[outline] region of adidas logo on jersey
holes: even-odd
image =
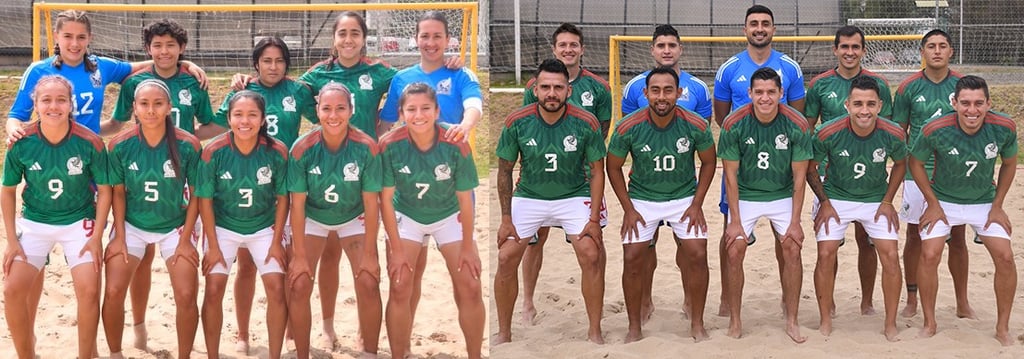
[[[847,150],[843,150],[839,155],[841,157],[849,157],[850,155],[848,151]]]
[[[319,166],[316,166],[308,172],[309,174],[320,175],[322,174],[320,169]]]
[[[954,148],[949,151],[948,154],[951,155],[959,155],[959,153],[958,149],[954,147]]]
[[[37,162],[36,162],[28,169],[31,171],[38,171],[42,169],[39,163]]]
[[[526,144],[526,146],[537,146],[535,139],[531,138]]]
[[[139,169],[136,162],[132,162],[129,166],[128,168],[129,170],[138,171]]]
[[[743,75],[741,75],[737,80],[737,82],[746,82],[747,80],[747,78]]]
[[[835,92],[831,92],[827,97],[829,99],[834,99],[838,97],[838,96]]]
[[[748,138],[745,142],[745,144],[752,145],[756,144],[755,143],[755,141],[752,137],[748,137]]]
[[[642,152],[649,152],[651,151],[651,147],[650,149],[649,145],[644,145],[644,147],[639,151]]]
[[[406,174],[411,174],[411,171],[408,166],[404,166],[397,172],[401,173]]]
[[[220,179],[229,180],[233,179],[230,173],[231,172],[224,172],[220,177]]]
[[[919,97],[915,99],[915,102],[925,102],[927,101],[925,97],[922,95],[919,96]]]

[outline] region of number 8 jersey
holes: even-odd
[[[275,208],[278,195],[287,195],[286,176],[287,148],[279,141],[275,140],[272,147],[261,137],[257,146],[250,153],[245,155],[239,152],[234,145],[233,133],[228,132],[212,140],[203,150],[200,162],[198,182],[195,195],[204,198],[212,198],[216,226],[224,228],[240,234],[251,234],[271,226],[274,222]]]
[[[767,124],[760,123],[753,112],[752,105],[748,104],[731,113],[723,122],[722,131],[720,135],[718,156],[724,160],[739,161],[737,178],[740,200],[749,201],[766,202],[791,197],[793,192],[792,162],[806,161],[812,158],[812,150],[810,128],[803,116],[791,107],[780,104],[776,118]]]
[[[54,225],[67,225],[86,218],[92,219],[95,215],[95,192],[92,184],[109,185],[107,157],[102,140],[87,128],[76,123],[71,124],[70,132],[60,143],[52,144],[43,137],[40,127],[41,123],[37,122],[26,128],[25,136],[9,147],[5,157],[3,180],[3,186],[17,186],[24,177],[26,184],[22,193],[24,218],[37,222]]]

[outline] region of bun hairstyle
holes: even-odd
[[[164,117],[165,129],[164,140],[167,146],[168,152],[176,178],[180,178],[181,174],[180,167],[180,152],[178,147],[176,129],[175,125],[171,117],[170,112]],[[134,93],[134,97],[137,101],[139,94],[143,88],[152,87],[160,89],[169,105],[171,101],[171,97],[169,88],[163,81],[155,79],[146,79],[139,83],[136,88]]]
[[[55,19],[53,32],[56,33],[60,31],[67,22],[75,22],[85,25],[87,33],[92,34],[91,27],[91,22],[84,11],[74,10],[66,10],[57,14]],[[98,65],[90,59],[90,54],[87,48],[84,57],[84,64],[87,72],[92,73],[97,70]],[[59,69],[63,66],[63,61],[60,55],[60,50],[59,45],[54,45],[54,52],[56,56],[53,62],[54,66]]]

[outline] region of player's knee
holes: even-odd
[[[215,279],[208,275],[206,279],[206,283],[205,287],[204,296],[207,300],[212,299],[222,299],[226,290],[227,283],[226,278],[223,278],[223,280]],[[214,275],[223,277],[222,275]]]
[[[1013,251],[1008,250],[1002,251],[995,252],[991,254],[994,265],[997,269],[1001,269],[1008,270],[1015,272],[1015,264],[1012,252]]]
[[[941,260],[942,257],[941,250],[922,250],[920,257],[921,265],[937,266]]]
[[[837,250],[836,248],[831,248],[831,246],[818,246],[818,262],[823,263],[831,263],[836,260]]]
[[[371,293],[379,290],[379,286],[378,282],[375,278],[370,275],[364,274],[355,279],[355,288],[358,293]]]
[[[177,286],[173,288],[175,306],[179,308],[188,308],[195,307],[198,293],[198,288],[191,286]]]
[[[576,251],[577,258],[579,263],[584,270],[596,270],[603,266],[604,258],[603,254],[599,248],[595,246],[580,246]]]
[[[285,302],[285,280],[283,274],[271,274],[266,276],[265,276],[263,280],[268,303],[279,304],[283,305]],[[307,288],[311,293],[311,285]]]
[[[517,271],[523,257],[522,251],[517,251],[516,248],[511,247],[507,247],[504,249],[500,249],[498,255],[498,271],[499,275],[504,272],[513,271],[511,272]]]
[[[728,255],[727,258],[730,263],[734,263],[741,262],[745,256],[746,248],[747,250],[745,243],[736,243],[726,249]]]
[[[635,270],[639,271],[641,265],[644,261],[648,254],[641,250],[635,250],[627,248],[623,254],[624,270],[629,271]]]
[[[312,293],[314,285],[312,279],[307,276],[304,276],[293,281],[290,286],[290,290],[288,291],[288,295],[291,300],[303,300],[308,301]]]
[[[472,277],[471,275],[464,275],[462,276],[458,276],[453,283],[453,286],[456,287],[455,294],[459,303],[468,303],[481,298],[482,292],[481,281]]]
[[[100,301],[100,291],[99,286],[87,285],[79,285],[75,286],[76,296],[79,306],[87,306],[98,305]]]
[[[413,282],[410,278],[406,278],[406,280],[399,282],[392,280],[391,282],[388,299],[389,302],[408,303],[411,299],[414,291]]]

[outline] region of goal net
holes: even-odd
[[[477,70],[478,17],[477,2],[440,1],[428,3],[263,4],[257,5],[169,5],[37,3],[33,4],[33,53],[35,57],[53,55],[52,20],[61,10],[74,9],[86,11],[92,24],[93,39],[90,46],[92,53],[134,61],[149,59],[142,45],[141,28],[147,24],[162,18],[174,19],[188,31],[189,41],[183,57],[196,62],[207,68],[229,71],[245,71],[252,68],[251,51],[256,42],[267,36],[279,36],[288,45],[292,56],[292,70],[301,71],[328,57],[333,46],[332,31],[335,19],[342,11],[355,11],[363,14],[368,26],[366,48],[368,56],[382,59],[399,68],[418,62],[419,57],[414,34],[417,20],[424,12],[431,10],[444,12],[448,19],[451,36],[446,52],[462,55],[470,69]]]
[[[622,91],[623,86],[634,76],[653,67],[654,62],[650,54],[651,36],[609,36],[609,82],[613,97],[614,115],[619,117]],[[715,75],[719,66],[732,56],[746,48],[747,42],[746,38],[741,36],[725,37],[694,37],[684,36],[679,38],[683,44],[683,52],[679,62],[681,69],[705,81],[710,88],[713,84]],[[923,34],[914,35],[867,35],[866,39],[868,51],[865,57],[864,67],[877,72],[893,71],[908,72],[920,69],[919,42]],[[799,63],[806,80],[836,66],[836,59],[832,52],[834,36],[774,36],[772,44],[773,49],[783,52]],[[882,57],[879,53],[884,52],[899,54],[905,53],[907,48],[915,52],[913,61],[869,61],[869,59],[878,59]]]

